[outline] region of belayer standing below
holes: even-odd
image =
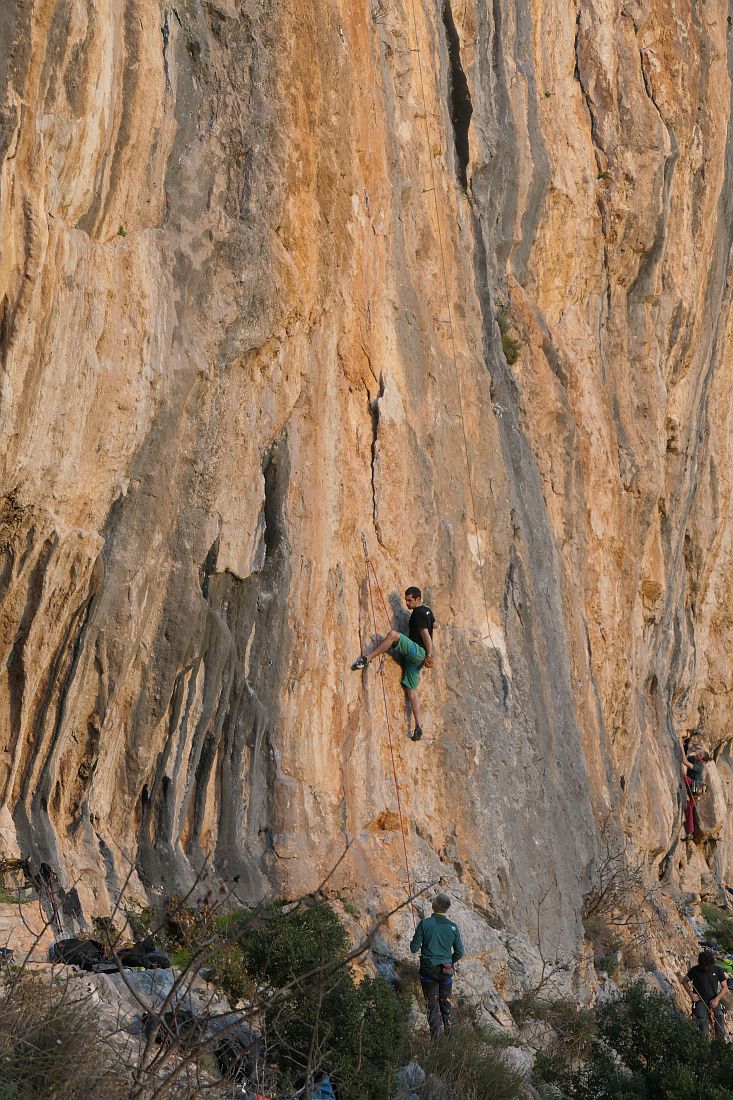
[[[687,974],[678,976],[692,1000],[692,1014],[700,1030],[706,1035],[710,1034],[711,1025],[714,1024],[716,1038],[725,1039],[725,1011],[720,1003],[723,997],[728,991],[728,977],[721,967],[715,965],[715,956],[710,950],[700,952],[697,965],[688,970]]]
[[[465,952],[458,926],[446,916],[452,902],[446,894],[438,894],[433,900],[433,915],[419,921],[410,945],[411,953],[420,952],[420,980],[427,1007],[427,1014],[431,1037],[435,1041],[439,1040],[444,1029],[446,1033],[450,1031],[452,1020],[451,996],[454,967]]]
[[[411,612],[407,636],[392,628],[381,642],[370,651],[356,660],[351,666],[353,670],[365,669],[370,661],[388,651],[402,664],[403,674],[401,682],[410,704],[414,720],[414,729],[410,739],[417,742],[423,735],[417,691],[421,667],[433,667],[433,642],[432,637],[435,619],[431,608],[422,603],[422,592],[417,586],[409,586],[405,592],[405,604]]]

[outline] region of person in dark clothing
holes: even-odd
[[[711,951],[705,950],[698,955],[698,963],[689,970],[686,975],[680,975],[681,982],[691,998],[693,1018],[704,1035],[709,1035],[711,1026],[714,1021],[716,1039],[725,1039],[725,1012],[720,1002],[729,988],[727,975],[721,968],[715,965],[715,957]]]
[[[443,1032],[449,1032],[452,1022],[451,997],[454,966],[465,952],[458,926],[445,915],[450,907],[452,901],[444,894],[438,894],[433,901],[433,916],[420,920],[409,947],[412,953],[420,952],[420,982],[426,1002],[431,1038],[435,1041],[439,1040]]]
[[[707,752],[701,749],[689,750],[689,738],[680,742],[682,757],[682,775],[685,788],[686,800],[684,811],[685,825],[685,839],[691,841],[694,837],[695,809],[695,799],[705,793],[706,787],[703,778],[704,766],[711,759]]]
[[[405,604],[411,612],[407,636],[392,628],[382,641],[369,652],[359,657],[351,666],[353,670],[365,669],[370,661],[388,651],[402,664],[403,671],[402,684],[410,704],[414,721],[414,728],[411,739],[417,742],[423,734],[417,690],[422,666],[432,668],[434,661],[432,635],[435,621],[432,610],[422,603],[422,592],[417,586],[411,586],[405,590]]]

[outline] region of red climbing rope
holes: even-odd
[[[367,566],[367,570],[371,569],[384,612],[387,628],[390,629],[390,615],[382,592],[374,565],[368,557],[366,558]]]
[[[380,674],[388,739],[400,826],[407,880],[407,892],[413,920],[413,927],[417,926],[414,906],[412,902],[413,894],[412,881],[406,839],[404,820],[402,811],[400,793],[389,713],[383,657],[380,661]],[[376,586],[378,590],[389,628],[389,616],[375,569],[367,553],[365,551],[366,571],[369,601],[371,609],[374,633],[378,635],[376,616],[370,576],[370,570],[373,575]]]

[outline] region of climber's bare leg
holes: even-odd
[[[417,690],[406,687],[404,689],[412,711],[415,727],[421,727],[420,705],[419,704]]]
[[[399,638],[399,631],[392,629],[380,643],[372,650],[365,655],[366,659],[370,661],[386,652],[396,643]]]

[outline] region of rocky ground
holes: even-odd
[[[541,911],[538,917],[537,940],[494,927],[487,933],[484,920],[467,909],[455,914],[467,943],[481,941],[481,950],[469,950],[460,967],[455,986],[459,1022],[500,1037],[502,1061],[526,1077],[525,1091],[529,1100],[539,1095],[529,1082],[537,1052],[550,1051],[563,1035],[563,1019],[557,1008],[588,1008],[616,997],[625,985],[641,981],[648,989],[665,993],[685,1012],[689,1008],[677,976],[695,960],[699,940],[711,934],[699,910],[699,897],[668,884],[639,891],[637,880],[584,918],[585,942],[581,960],[561,956],[551,942],[543,940]],[[14,952],[13,966],[63,994],[64,1001],[83,1006],[101,1037],[101,1046],[132,1082],[135,1073],[151,1088],[172,1088],[171,1096],[217,1095],[250,1099],[244,1086],[218,1084],[216,1054],[223,1035],[246,1039],[245,1048],[255,1045],[261,1015],[251,1004],[230,1002],[204,976],[207,972],[207,955],[192,969],[143,970],[126,968],[117,973],[85,973],[76,967],[49,962],[49,949],[58,936],[41,901],[28,886],[0,905],[0,940]],[[391,917],[372,934],[368,949],[354,961],[355,977],[377,973],[400,986],[410,1003],[409,1027],[413,1035],[427,1039],[427,1020],[413,973],[416,965]],[[175,1009],[197,1021],[193,1045],[188,1030],[177,1043],[162,1045],[150,1041],[146,1019]],[[418,1056],[400,1072],[395,1100],[413,1100],[430,1087]],[[371,922],[358,916],[348,901],[334,897],[330,899],[356,945],[371,929]]]

